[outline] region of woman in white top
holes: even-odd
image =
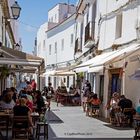
[[[114,123],[114,121],[113,121],[115,117],[115,112],[116,114],[119,110],[119,108],[118,103],[120,99],[119,98],[119,93],[115,92],[114,92],[111,99],[109,104],[107,108],[108,110],[109,108],[110,114],[110,119],[111,123]]]

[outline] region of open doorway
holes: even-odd
[[[109,72],[109,87],[108,92],[109,90],[108,95],[109,100],[114,92],[119,92],[117,93],[121,94],[121,90],[122,84],[121,85],[122,81],[122,77],[120,75],[122,71],[122,68],[119,68],[115,69],[110,69]]]

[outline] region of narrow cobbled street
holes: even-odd
[[[49,128],[49,140],[74,140],[74,139],[79,140],[81,139],[86,140],[90,139],[103,140],[107,139],[116,140],[129,140],[133,139],[134,133],[134,132],[133,128],[123,127],[124,128],[114,127],[104,121],[101,121],[101,118],[95,118],[87,117],[84,112],[83,112],[81,107],[71,106],[65,106],[59,105],[59,107],[57,107],[55,103],[52,103],[52,107],[50,112],[47,112],[46,117],[48,118]]]

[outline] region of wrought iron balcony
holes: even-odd
[[[90,22],[86,25],[85,30],[85,47],[88,48],[89,48],[93,46],[95,42],[94,39],[95,27],[95,23],[94,22]]]
[[[77,38],[75,42],[75,55],[77,53],[81,53],[82,52],[81,43],[82,45],[81,38]]]

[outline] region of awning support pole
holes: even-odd
[[[37,81],[38,85],[37,83],[38,86],[38,90],[40,90],[40,66],[38,66],[38,78],[37,76],[38,82]]]

